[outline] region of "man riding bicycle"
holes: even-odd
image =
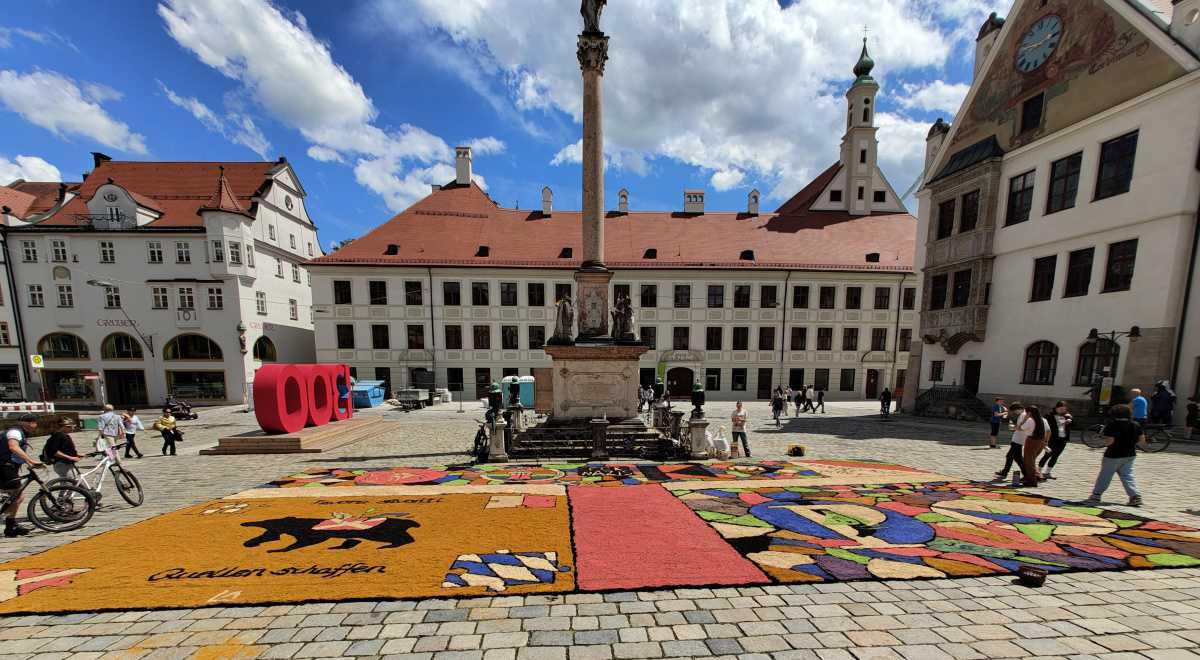
[[[10,538],[28,534],[30,530],[16,525],[16,516],[21,500],[21,484],[19,477],[21,465],[27,465],[32,469],[39,469],[43,467],[42,463],[27,453],[29,448],[28,435],[38,427],[36,417],[28,413],[18,418],[18,425],[6,430],[4,442],[0,444],[0,488],[11,500],[9,505],[4,509],[5,523],[4,536]]]

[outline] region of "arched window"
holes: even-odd
[[[89,350],[84,340],[75,335],[67,333],[52,333],[42,338],[38,343],[38,351],[46,360],[61,359],[71,359],[84,360],[89,359]]]
[[[253,359],[266,362],[273,362],[277,361],[277,354],[275,346],[271,339],[264,335],[255,341],[253,348]]]
[[[870,121],[870,107],[864,107],[862,113],[862,120],[864,124],[869,123]]]
[[[222,352],[218,344],[203,335],[195,334],[183,334],[174,338],[167,343],[163,350],[163,360],[223,360]]]
[[[123,333],[114,333],[109,335],[103,340],[101,348],[102,359],[143,359],[143,353],[140,344],[130,335]]]
[[[1049,385],[1053,384],[1056,372],[1059,349],[1054,343],[1047,341],[1037,341],[1026,348],[1022,384]]]
[[[1075,382],[1076,386],[1092,386],[1100,384],[1105,374],[1105,367],[1109,368],[1110,374],[1115,377],[1117,372],[1120,349],[1116,343],[1110,340],[1101,338],[1096,340],[1089,340],[1080,347]]]

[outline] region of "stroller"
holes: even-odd
[[[169,408],[173,417],[179,420],[194,420],[199,418],[198,413],[193,412],[191,404],[185,401],[175,398],[174,395],[169,395],[166,400],[164,407]]]

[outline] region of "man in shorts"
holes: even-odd
[[[3,512],[5,519],[4,536],[10,538],[28,534],[30,530],[16,525],[16,517],[21,501],[19,476],[21,465],[27,465],[32,469],[42,468],[42,464],[28,453],[29,446],[28,437],[37,427],[37,419],[31,414],[26,414],[18,418],[18,424],[5,432],[4,443],[0,443],[0,487],[12,500]]]

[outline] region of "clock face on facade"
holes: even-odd
[[[1016,55],[1016,68],[1023,73],[1029,73],[1039,68],[1048,60],[1062,40],[1063,30],[1062,20],[1058,15],[1050,14],[1040,19],[1030,27],[1018,45]]]

